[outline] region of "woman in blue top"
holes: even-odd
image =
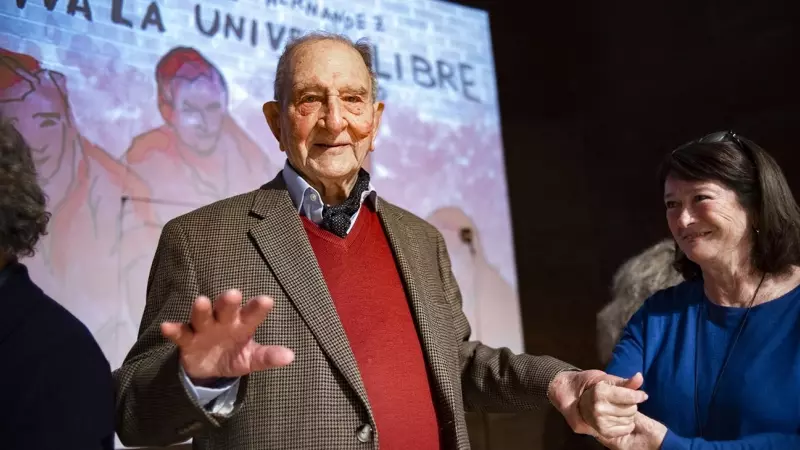
[[[635,430],[626,436],[601,442],[610,448],[625,449],[800,449],[800,267],[800,210],[776,161],[755,143],[731,132],[719,132],[681,146],[667,155],[660,173],[669,228],[677,244],[675,265],[687,281],[652,295],[627,324],[606,371],[626,379],[640,372],[644,378],[642,388],[650,398],[638,407],[623,410],[635,415]],[[610,426],[623,409],[598,401],[598,392],[588,392],[581,400],[581,414],[599,429]]]

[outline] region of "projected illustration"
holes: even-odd
[[[498,342],[512,342],[521,335],[521,324],[518,319],[518,301],[516,291],[487,260],[480,232],[471,218],[461,209],[454,207],[442,207],[433,212],[425,219],[440,230],[444,238],[453,266],[453,271],[461,291],[464,311],[472,326],[480,330],[487,329],[494,330],[492,338]]]
[[[184,206],[187,211],[199,206],[256,188],[277,171],[264,153],[230,115],[228,109],[228,90],[225,78],[220,71],[194,48],[178,47],[172,49],[159,60],[155,69],[159,112],[165,123],[136,137],[123,157],[124,162],[135,172],[144,177],[151,191],[160,221],[164,223],[182,211],[175,206]],[[137,202],[146,200],[133,199]]]
[[[133,267],[130,260],[135,258],[127,244],[123,242],[122,226],[135,222],[142,224],[154,221],[153,213],[148,204],[138,204],[130,212],[136,217],[126,220],[121,216],[120,199],[123,194],[149,198],[150,193],[139,177],[128,175],[125,166],[82,134],[73,118],[67,90],[67,80],[63,74],[44,68],[33,57],[0,49],[0,115],[14,125],[31,146],[41,182],[48,196],[49,208],[53,215],[47,235],[39,245],[37,258],[29,263],[38,283],[48,292],[58,292],[64,305],[80,314],[83,321],[97,334],[98,340],[107,352],[113,352],[120,299],[118,276],[128,276]]]
[[[258,188],[276,175],[286,161],[262,116],[261,105],[272,98],[277,58],[289,39],[312,30],[324,30],[370,40],[375,50],[374,66],[385,110],[375,150],[366,164],[380,196],[430,221],[442,231],[464,299],[464,309],[472,325],[474,337],[490,345],[522,350],[513,248],[488,15],[482,11],[438,1],[369,1],[283,2],[240,0],[233,2],[154,2],[147,0],[63,2],[28,1],[0,3],[0,115],[13,122],[34,149],[34,156],[53,214],[49,235],[42,241],[37,257],[25,260],[35,281],[86,323],[101,344],[113,367],[118,367],[136,337],[145,300],[148,273],[162,225],[172,218],[220,199]]]

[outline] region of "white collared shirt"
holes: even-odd
[[[306,217],[316,224],[322,223],[323,219],[323,211],[325,205],[319,192],[306,181],[291,165],[287,159],[282,173],[289,195],[299,214]],[[368,189],[361,194],[360,205],[368,198],[373,202],[373,206],[377,206],[377,195],[373,185],[370,183]],[[349,233],[355,223],[359,213],[360,209],[352,215],[348,232]]]

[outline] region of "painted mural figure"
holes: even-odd
[[[119,279],[124,277],[136,256],[125,252],[137,247],[122,240],[123,228],[152,224],[156,219],[148,204],[133,204],[123,209],[120,199],[123,194],[137,197],[150,195],[144,182],[125,168],[118,160],[83,136],[78,129],[71,109],[64,75],[42,67],[39,61],[30,56],[0,49],[0,114],[15,127],[30,145],[42,184],[48,197],[48,209],[53,213],[48,235],[41,241],[37,257],[28,263],[34,280],[48,293],[54,294],[89,327],[107,355],[112,354],[118,343],[117,334],[121,300]]]
[[[158,94],[158,107],[165,124],[135,137],[123,158],[131,169],[144,178],[152,191],[152,202],[162,224],[181,213],[232,195],[249,191],[269,180],[275,170],[262,150],[232,118],[228,110],[229,93],[225,79],[220,71],[194,48],[175,47],[162,57],[155,68]],[[149,200],[135,199],[135,203]]]
[[[496,347],[508,347],[515,351],[523,351],[521,323],[519,321],[518,301],[516,291],[487,260],[483,250],[478,231],[474,223],[459,207],[443,207],[432,212],[426,219],[442,233],[451,260],[453,272],[461,291],[464,311],[473,329],[473,338]]]

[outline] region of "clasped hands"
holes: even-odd
[[[640,450],[659,450],[668,430],[665,426],[638,411],[638,405],[647,399],[647,394],[640,390],[644,379],[639,372],[628,380],[610,375],[598,370],[561,372],[549,387],[548,396],[553,404],[562,414],[575,433],[592,435],[606,447],[615,450],[635,449]]]

